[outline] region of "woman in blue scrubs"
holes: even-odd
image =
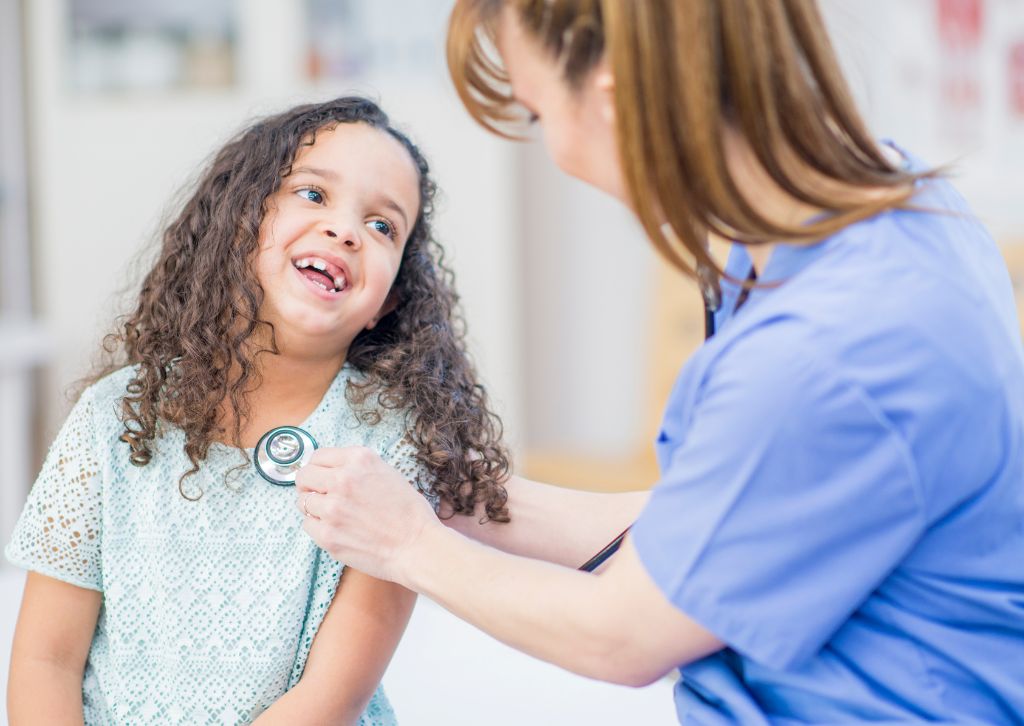
[[[298,479],[307,532],[341,562],[424,593],[464,619],[516,648],[581,674],[624,684],[645,684],[681,667],[676,699],[680,722],[760,724],[938,721],[1010,725],[1024,720],[1024,354],[1009,277],[995,244],[943,176],[895,145],[875,143],[852,105],[814,2],[804,0],[458,0],[449,33],[449,62],[457,89],[472,115],[492,130],[509,132],[523,111],[543,127],[545,146],[561,168],[629,205],[660,252],[704,285],[718,331],[684,366],[669,400],[656,446],[662,477],[651,493],[606,495],[571,492],[514,477],[508,483],[511,524],[483,523],[461,511],[445,522],[372,452],[356,449],[320,451]],[[619,552],[596,575],[573,569],[636,518]],[[707,239],[718,237],[734,242],[724,270],[707,254]]]

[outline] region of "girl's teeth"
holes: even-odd
[[[314,261],[312,266],[317,270],[322,272],[326,270],[326,263],[319,260]]]
[[[334,279],[335,289],[339,291],[343,289],[345,281],[343,277],[339,277]]]

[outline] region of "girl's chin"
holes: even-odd
[[[292,322],[274,321],[275,336],[280,354],[300,354],[306,357],[327,358],[345,354],[355,334],[349,334],[337,320],[311,320],[307,317],[299,322],[294,322],[297,318],[292,318]]]

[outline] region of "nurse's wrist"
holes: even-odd
[[[467,538],[457,532],[448,528],[438,520],[434,519],[423,526],[418,535],[402,552],[396,563],[396,582],[413,591],[430,596],[438,575],[446,569],[451,570],[450,562],[455,561],[446,554],[457,547],[456,539],[468,544]]]

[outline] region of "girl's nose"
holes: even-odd
[[[332,228],[325,228],[324,233],[325,236],[333,240],[341,239],[343,245],[351,249],[357,249],[360,247],[361,243],[357,234],[353,232],[348,232],[341,235]]]

